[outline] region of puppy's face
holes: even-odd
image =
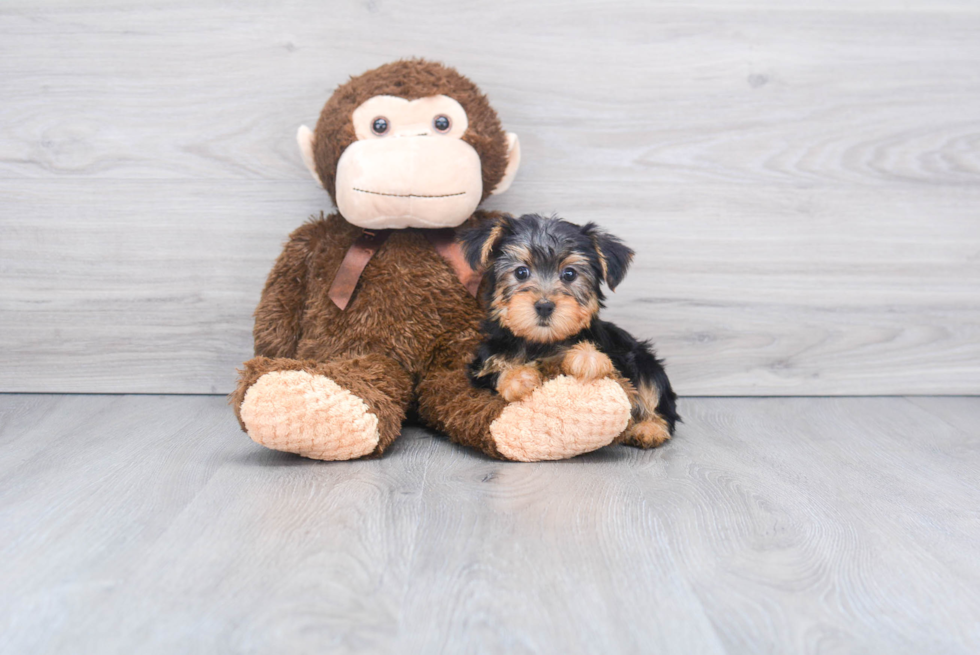
[[[471,262],[485,266],[491,282],[489,293],[490,318],[523,339],[544,343],[560,341],[578,333],[589,325],[601,306],[602,296],[600,285],[604,280],[612,287],[622,279],[632,253],[614,237],[598,231],[592,224],[582,227],[557,219],[545,219],[535,215],[527,215],[516,219],[507,218],[479,229],[483,234],[463,236]],[[616,278],[610,278],[610,269],[616,270]]]
[[[587,255],[574,249],[571,244],[554,244],[548,248],[541,243],[530,244],[514,238],[503,245],[500,254],[492,263],[495,281],[490,307],[491,318],[509,329],[517,336],[534,342],[549,342],[560,341],[579,332],[588,326],[600,306],[596,294],[597,284]]]

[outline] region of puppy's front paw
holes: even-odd
[[[508,369],[500,374],[497,385],[497,392],[508,402],[514,402],[523,398],[541,385],[543,381],[540,373],[537,369],[526,366],[521,366]]]
[[[615,368],[607,355],[598,351],[591,342],[581,342],[568,350],[562,362],[562,371],[582,381],[589,381],[605,377],[611,374]]]

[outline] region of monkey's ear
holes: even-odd
[[[314,139],[314,132],[304,124],[298,129],[297,136],[297,141],[303,161],[312,176],[319,186],[324,187],[317,173],[315,161],[313,153]]]
[[[598,258],[603,278],[610,290],[614,290],[622,281],[626,274],[635,253],[618,238],[600,229],[593,223],[588,223],[582,230],[591,239]]]
[[[521,158],[520,146],[518,138],[516,134],[508,132],[506,136],[508,148],[507,155],[507,164],[504,175],[500,182],[492,190],[491,195],[500,194],[507,190],[511,185],[519,167]]]
[[[490,258],[494,249],[506,233],[509,226],[509,216],[503,216],[485,221],[479,225],[462,233],[459,238],[465,258],[470,267],[475,270],[481,270],[486,268],[490,262]]]

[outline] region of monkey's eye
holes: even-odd
[[[573,268],[569,267],[564,269],[561,273],[560,277],[563,282],[569,283],[573,281],[577,278],[577,271]]]
[[[389,128],[389,124],[388,120],[384,117],[378,117],[373,120],[372,126],[372,130],[375,134],[380,136],[387,132]]]
[[[526,280],[529,276],[530,272],[527,266],[521,266],[514,270],[514,275],[516,279],[521,281]]]
[[[443,115],[438,115],[433,121],[433,125],[436,130],[443,133],[448,132],[451,126],[451,121],[447,116]]]

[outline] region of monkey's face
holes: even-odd
[[[346,221],[368,229],[441,228],[458,226],[470,217],[481,201],[490,195],[503,192],[509,187],[521,162],[517,135],[505,132],[488,100],[471,81],[443,64],[416,59],[388,63],[351,79],[337,88],[322,109],[315,132],[303,125],[296,134],[304,162],[313,176],[331,196]]]
[[[468,126],[466,113],[458,102],[444,95],[411,100],[390,96],[376,96],[359,105],[351,115],[357,140],[344,151],[337,164],[336,197],[338,208],[348,222],[366,228],[436,228],[457,226],[471,216],[482,196],[482,173],[479,153],[461,138]]]
[[[480,154],[463,137],[469,125],[467,114],[459,102],[445,95],[434,95],[413,100],[387,95],[377,95],[356,106],[351,116],[355,140],[342,153],[336,164],[335,197],[339,211],[349,223],[369,229],[432,228],[456,227],[472,215],[483,195],[483,172]],[[312,141],[304,144],[304,139],[312,139],[312,133],[301,128],[299,139],[305,157],[309,151],[308,163],[316,176],[312,158]],[[520,157],[515,136],[507,135],[515,170]],[[504,190],[499,184],[495,192]]]

